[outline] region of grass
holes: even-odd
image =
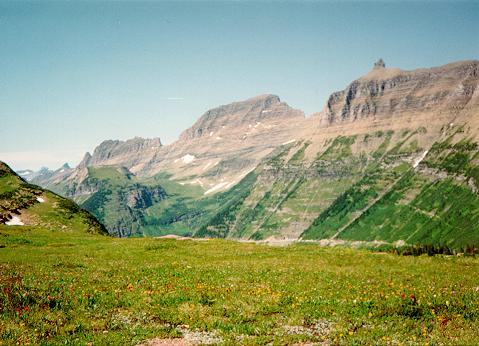
[[[74,232],[49,231],[41,228],[0,226],[0,238],[4,247],[0,249],[0,345],[24,344],[47,345],[81,344],[108,345],[116,344],[133,345],[153,337],[180,337],[179,328],[214,333],[220,337],[225,345],[282,345],[326,340],[335,345],[384,344],[450,344],[479,345],[479,260],[471,257],[437,256],[404,257],[343,248],[324,248],[314,245],[300,244],[282,248],[220,240],[198,241],[180,241],[161,239],[117,239]]]

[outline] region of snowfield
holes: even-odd
[[[188,164],[194,161],[195,160],[195,156],[194,155],[186,154],[186,155],[182,157],[182,161],[186,164]]]
[[[4,223],[7,225],[10,226],[20,226],[24,225],[24,224],[18,216],[13,216],[12,219]]]

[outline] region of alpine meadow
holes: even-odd
[[[479,21],[478,2],[315,1],[225,2],[0,2],[0,57],[0,172],[0,345],[133,345],[138,346],[253,345],[479,345]]]

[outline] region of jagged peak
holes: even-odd
[[[185,139],[197,138],[215,131],[225,126],[240,126],[241,124],[281,117],[287,117],[300,116],[304,117],[304,113],[298,110],[293,109],[287,104],[281,101],[278,95],[271,94],[262,94],[240,101],[233,102],[229,104],[216,107],[209,110],[202,115],[192,127],[183,132],[180,138]]]
[[[477,80],[479,68],[479,61],[475,60],[458,61],[435,67],[410,70],[402,70],[398,68],[386,68],[383,60],[379,59],[369,73],[353,81],[344,89],[331,94],[321,115],[321,123],[326,125],[336,121],[363,119],[371,115],[375,117],[376,111],[383,115],[387,112],[399,114],[406,111],[415,112],[414,108],[409,106],[414,102],[423,105],[434,99],[436,103],[441,99],[445,108],[452,99],[444,100],[448,97],[466,97],[468,92],[470,96],[472,86],[468,89],[463,87],[464,79]],[[393,95],[395,89],[406,86],[415,92],[409,93],[407,97],[390,98],[395,101],[381,106],[370,100],[386,93]]]
[[[262,94],[249,98],[245,100],[237,101],[227,104],[218,106],[208,110],[201,116],[199,120],[204,117],[219,116],[225,115],[225,113],[235,111],[239,111],[244,108],[264,107],[265,108],[272,105],[281,103],[279,96],[271,94]]]
[[[374,64],[373,69],[381,69],[386,67],[384,60],[381,58],[376,62]]]
[[[156,143],[160,145],[162,145],[161,140],[159,137],[151,138],[146,138],[138,136],[135,136],[135,137],[124,140],[114,139],[116,140],[112,139],[105,140],[100,143],[97,148],[103,146],[108,146],[121,144],[142,143]]]
[[[281,102],[280,98],[278,95],[272,94],[262,94],[250,98],[243,101],[236,102],[236,103],[240,103],[242,102],[247,103],[257,101],[269,101],[277,103]]]
[[[92,156],[96,157],[98,153],[102,152],[106,150],[114,150],[118,148],[137,147],[145,147],[149,146],[160,147],[162,146],[161,140],[159,137],[153,138],[145,138],[136,136],[132,138],[125,140],[105,140],[102,142],[95,148]]]
[[[52,172],[49,168],[44,166],[43,168],[42,166],[38,172],[41,174],[51,173]]]
[[[89,166],[92,158],[92,155],[88,152],[86,152],[81,162],[79,163],[78,168],[85,168]]]

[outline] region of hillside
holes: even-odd
[[[102,234],[107,234],[106,229],[88,212],[69,200],[37,186],[32,185],[26,182],[15,173],[4,163],[0,161],[0,230],[4,230],[11,227],[26,230],[34,230],[38,229],[56,232]],[[7,244],[0,244],[4,246]]]
[[[291,108],[274,95],[264,95],[209,110],[173,144],[162,146],[161,141],[137,138],[126,142],[106,141],[96,148],[93,155],[88,154],[78,167],[51,175],[44,179],[39,175],[33,181],[79,202],[105,223],[111,234],[120,235],[148,235],[172,233],[187,235],[249,239],[291,239],[345,241],[371,241],[402,244],[425,242],[447,244],[457,247],[477,242],[478,190],[477,177],[479,125],[478,61],[464,61],[433,68],[410,71],[387,67],[379,61],[371,71],[330,96],[323,111],[306,118],[302,112]],[[134,193],[148,198],[148,203],[131,204]],[[100,171],[125,172],[120,180]]]
[[[348,241],[375,241],[400,245],[422,243],[446,244],[454,248],[479,243],[479,202],[477,185],[479,102],[477,102],[478,62],[463,62],[432,69],[407,72],[376,67],[367,75],[354,82],[343,91],[332,94],[324,111],[308,120],[319,123],[312,134],[303,141],[282,146],[274,157],[255,169],[256,179],[239,203],[224,206],[221,211],[199,230],[197,235],[254,239],[294,239],[315,240],[328,239],[333,244]]]

